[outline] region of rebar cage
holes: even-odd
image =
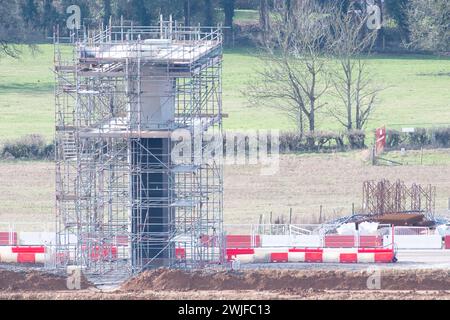
[[[211,136],[222,136],[222,31],[216,28],[182,27],[175,22],[161,20],[160,26],[146,27],[129,25],[109,26],[100,30],[78,30],[66,38],[61,37],[57,28],[54,35],[56,128],[56,215],[57,243],[54,257],[57,266],[77,265],[83,267],[85,273],[105,278],[131,275],[152,267],[199,268],[221,265],[224,261],[223,230],[223,165],[220,159],[204,160],[203,154],[207,152],[206,143]],[[177,142],[173,137],[173,131],[183,129],[202,142],[199,149],[195,149],[193,138],[190,143],[195,155],[183,157],[183,163],[173,161],[171,151]]]
[[[422,212],[426,215],[428,219],[433,220],[435,211],[436,187],[431,185],[422,186],[414,183],[409,187],[402,181],[398,180],[394,182],[384,179],[380,181],[365,181],[363,185],[363,208],[366,213],[372,215],[381,215],[389,213],[418,213]]]

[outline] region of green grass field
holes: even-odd
[[[450,125],[450,59],[418,56],[380,56],[369,59],[368,63],[373,73],[375,85],[385,88],[381,93],[376,109],[368,126],[368,130],[384,125],[393,128],[401,128],[405,126],[413,126],[428,127],[436,125]],[[243,128],[267,128],[290,129],[295,127],[284,116],[275,110],[255,107],[248,107],[248,103],[245,97],[245,84],[251,80],[251,75],[258,67],[259,61],[251,55],[250,49],[242,49],[238,50],[227,50],[225,56],[224,79],[224,106],[230,117],[226,123],[226,127],[234,129]],[[317,118],[320,129],[340,130],[341,128],[334,119],[329,117],[325,111]],[[330,106],[337,102],[329,101]]]
[[[388,88],[381,93],[378,106],[368,126],[368,130],[383,125],[398,128],[409,126],[429,126],[450,124],[450,58],[442,58],[411,56],[401,56],[397,57],[381,56],[369,60],[369,64],[374,73],[374,80],[378,85]],[[40,133],[50,140],[53,136],[54,109],[52,64],[53,60],[53,47],[49,45],[40,45],[40,52],[33,55],[26,51],[20,60],[5,58],[0,59],[0,140],[13,139],[28,133]],[[260,65],[259,60],[252,55],[252,49],[225,49],[224,64],[223,89],[224,108],[229,117],[225,122],[226,129],[254,129],[258,128],[287,130],[295,128],[284,115],[276,110],[260,107],[250,107],[245,96],[246,84],[252,80],[252,74]],[[324,113],[319,115],[318,120],[319,128],[325,130],[340,130],[339,124]],[[330,105],[336,102],[330,101]]]
[[[259,10],[243,9],[235,9],[234,23],[242,25],[243,24],[257,24],[259,21]],[[223,10],[221,9],[217,9],[216,12],[218,21],[222,23],[224,23],[225,16]]]
[[[20,60],[5,58],[0,58],[0,140],[16,138],[25,134],[34,133],[39,133],[50,139],[53,135],[54,110],[53,87],[54,78],[52,73],[53,53],[53,47],[49,45],[38,46],[40,51],[34,55],[27,51],[25,53]]]

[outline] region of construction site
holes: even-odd
[[[24,231],[14,222],[0,224],[0,298],[7,298],[14,294],[26,299],[54,298],[55,291],[64,299],[152,299],[217,298],[222,295],[240,299],[256,298],[342,299],[342,291],[350,291],[353,298],[406,299],[429,298],[429,291],[437,298],[450,299],[450,220],[436,213],[436,188],[433,184],[406,183],[401,180],[365,180],[361,186],[362,206],[338,217],[321,218],[315,223],[296,223],[292,218],[266,219],[258,216],[246,217],[247,224],[224,223],[224,194],[226,190],[223,159],[215,156],[223,152],[223,123],[222,90],[223,36],[221,28],[187,27],[161,17],[159,25],[147,27],[124,23],[104,26],[98,30],[80,29],[63,38],[56,27],[54,35],[55,110],[55,217],[53,225]],[[366,286],[373,267],[383,271],[383,285],[375,292]],[[78,292],[71,291],[66,285],[74,270],[81,270]]]

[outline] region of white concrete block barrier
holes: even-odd
[[[24,246],[18,247],[5,246],[0,248],[0,263],[9,264],[45,264],[46,260],[46,251],[45,247],[41,246],[35,247],[22,247]]]
[[[56,245],[56,233],[52,232],[19,232],[18,235],[18,245],[23,246],[37,246],[46,244],[47,245]],[[72,236],[72,241],[75,240],[76,242],[76,237]]]
[[[443,249],[443,244],[442,237],[438,234],[433,235],[394,235],[393,241],[397,249]],[[392,244],[392,235],[384,235],[383,238],[383,245],[388,246]]]
[[[301,247],[310,248],[321,247],[322,243],[321,236],[319,235],[262,235],[261,238],[261,247]]]
[[[250,263],[390,263],[395,262],[395,252],[391,249],[366,249],[350,248],[336,249],[332,248],[306,249],[293,248],[295,249],[284,248],[262,249],[256,248],[254,249],[246,249],[228,250],[227,252],[229,261],[236,260],[243,264]]]

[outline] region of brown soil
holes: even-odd
[[[67,279],[68,278],[52,274],[35,271],[19,272],[4,270],[0,270],[0,292],[10,292],[33,291],[60,291],[67,290]],[[82,281],[82,288],[85,289],[91,286],[84,278]]]
[[[287,293],[268,291],[263,292],[253,291],[190,291],[186,292],[174,291],[154,291],[150,290],[143,292],[116,292],[104,293],[84,290],[75,292],[34,292],[4,293],[0,292],[0,299],[33,300],[142,300],[247,300],[284,300],[288,299],[293,300],[397,300],[450,300],[450,292],[440,291],[376,291],[372,290],[348,291],[320,291],[310,290],[300,291],[296,293]]]
[[[168,290],[173,291],[208,290],[241,290],[274,291],[296,293],[308,290],[367,290],[367,281],[370,275],[365,271],[360,272],[356,271],[270,270],[251,270],[239,272],[232,272],[226,271],[214,273],[200,272],[186,272],[175,270],[158,269],[153,271],[148,271],[130,280],[121,287],[122,291]],[[450,290],[450,270],[411,270],[407,271],[393,270],[381,271],[381,289],[386,290]]]
[[[306,271],[284,270],[251,270],[239,272],[186,272],[160,269],[146,272],[127,282],[120,289],[110,292],[103,292],[91,286],[84,279],[82,291],[67,291],[65,277],[35,271],[23,272],[0,270],[0,299],[31,299],[35,300],[52,299],[77,300],[188,300],[209,299],[213,300],[226,299],[248,300],[255,299],[273,300],[280,299],[340,299],[450,299],[450,283],[449,270],[382,271],[381,278],[382,290],[367,290],[366,283],[368,276],[367,272],[340,271]]]

